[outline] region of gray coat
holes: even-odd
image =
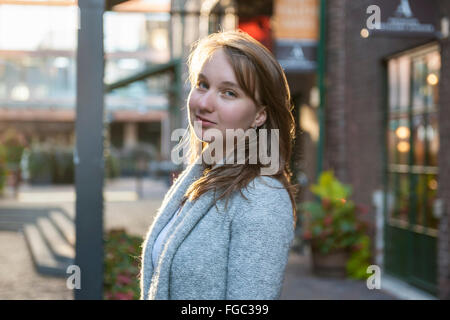
[[[225,202],[222,198],[214,207],[214,193],[209,191],[193,202],[187,200],[180,213],[168,233],[155,269],[153,269],[151,253],[153,245],[158,235],[178,208],[178,205],[189,185],[201,176],[203,168],[201,164],[192,164],[187,167],[168,191],[146,236],[142,248],[140,283],[141,287],[141,299],[231,300],[236,299],[278,299],[280,295],[290,247],[294,236],[292,207],[288,193],[279,181],[271,177],[261,176],[255,179],[242,191],[248,200],[244,199],[237,191],[229,200],[227,210],[223,210]]]

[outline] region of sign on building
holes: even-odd
[[[416,36],[435,36],[439,30],[439,18],[436,0],[372,0],[371,7],[375,9],[373,13],[375,14],[374,19],[380,21],[374,21],[373,27],[369,28],[371,34],[376,35]]]
[[[316,58],[319,28],[319,0],[299,0],[295,1],[285,0],[274,0],[273,28],[275,41],[275,52],[277,59],[286,72],[293,73],[305,73],[314,72],[317,66]]]

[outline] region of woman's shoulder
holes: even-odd
[[[247,187],[242,189],[242,195],[236,196],[233,202],[231,213],[232,225],[235,230],[246,229],[248,228],[262,230],[268,234],[282,234],[288,237],[292,236],[294,222],[292,205],[289,194],[280,181],[273,177],[269,176],[261,176],[254,179]]]
[[[236,197],[236,207],[240,208],[239,212],[249,212],[248,215],[261,214],[267,213],[268,214],[274,214],[279,215],[292,216],[292,203],[288,192],[282,183],[274,177],[270,176],[258,176],[249,183],[247,187],[242,189],[242,194],[238,194]],[[249,209],[247,210],[242,210],[242,208]]]
[[[267,198],[267,196],[274,196],[289,199],[289,195],[288,192],[281,181],[276,178],[272,176],[259,176],[254,179],[251,182],[248,186],[246,195],[249,195],[252,199],[259,198]]]

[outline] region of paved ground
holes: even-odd
[[[19,299],[28,300],[56,300],[54,299],[64,300],[73,299],[72,291],[67,289],[65,280],[60,278],[46,277],[36,273],[22,233],[9,231],[0,231],[0,300],[15,300]]]
[[[382,290],[369,290],[366,285],[366,281],[360,281],[349,279],[338,279],[318,277],[313,274],[311,268],[310,254],[305,250],[305,254],[299,254],[295,252],[291,252],[286,271],[282,294],[280,298],[282,300],[376,300],[392,300],[397,298]]]
[[[0,231],[0,299],[73,299],[72,292],[66,288],[66,279],[45,277],[36,273],[22,233],[9,231]],[[309,251],[305,250],[302,255],[292,251],[286,272],[283,290],[281,298],[290,300],[303,299],[396,299],[382,290],[368,290],[364,281],[332,279],[316,277],[311,273]],[[134,179],[123,179],[119,181],[107,183],[104,190],[110,192],[110,200],[105,203],[104,221],[105,229],[124,227],[132,234],[143,236],[150,225],[167,189],[163,182],[144,180],[142,198],[135,201],[123,201],[124,197],[136,190],[136,183]],[[7,193],[6,198],[0,200],[0,209],[11,208],[38,208],[59,207],[74,215],[74,202],[70,198],[74,188],[70,186],[48,187],[36,187],[22,186],[19,200],[14,200]],[[31,194],[38,197],[29,197]]]

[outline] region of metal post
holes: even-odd
[[[178,129],[183,127],[181,112],[181,93],[183,89],[181,78],[181,65],[180,60],[174,60],[173,68],[172,70],[173,84],[170,89],[169,96],[169,126],[170,130],[169,133],[169,137],[174,130]],[[177,142],[170,141],[170,146],[169,150],[171,150]]]
[[[103,90],[104,59],[103,42],[103,24],[104,0],[79,0],[80,22],[78,33],[77,70],[76,121],[75,125],[76,133],[75,171],[76,194],[76,254],[75,263],[80,269],[81,289],[74,289],[75,299],[103,299],[103,186],[104,170],[103,147],[103,107],[104,103]]]

